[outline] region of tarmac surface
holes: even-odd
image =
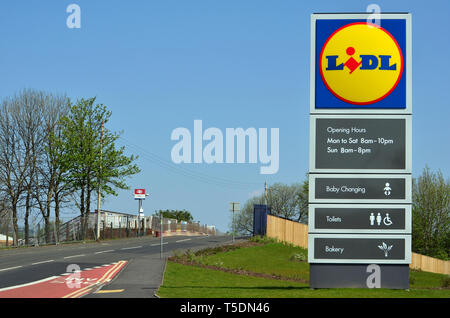
[[[163,237],[163,254],[160,253],[160,238],[150,237],[143,237],[113,240],[96,243],[80,243],[63,245],[0,250],[0,299],[5,288],[10,293],[15,288],[24,287],[37,289],[37,282],[49,280],[75,274],[73,268],[79,269],[82,278],[97,267],[105,267],[122,261],[123,266],[106,281],[92,287],[88,293],[70,293],[78,297],[97,298],[153,298],[162,281],[167,257],[173,255],[174,250],[183,251],[200,249],[224,244],[231,243],[231,236],[176,236]],[[36,291],[33,293],[23,293],[24,297],[53,297]],[[94,278],[90,277],[91,281],[101,278],[101,273]],[[62,295],[59,290],[55,297]]]

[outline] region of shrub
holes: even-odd
[[[450,276],[445,276],[447,277],[444,277],[442,281],[442,285],[440,285],[444,288],[449,288],[450,286]]]
[[[276,239],[267,237],[268,236],[262,236],[256,235],[258,236],[254,236],[249,239],[250,242],[266,244],[272,243],[276,243],[277,241]]]
[[[301,253],[294,253],[294,254],[290,256],[290,260],[293,261],[299,262],[303,262],[307,261],[307,256],[305,254]]]

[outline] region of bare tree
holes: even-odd
[[[16,95],[14,99],[17,104],[11,113],[14,124],[15,123],[18,136],[23,146],[26,165],[24,168],[25,172],[24,185],[24,203],[25,211],[24,218],[25,244],[29,244],[29,219],[34,203],[34,197],[33,192],[35,177],[40,158],[43,152],[43,148],[42,144],[44,136],[43,129],[43,114],[45,110],[47,96],[41,92],[29,90],[24,90],[18,95]]]
[[[253,212],[255,204],[267,204],[271,214],[303,223],[307,223],[308,219],[308,178],[307,178],[302,184],[296,183],[289,185],[278,183],[269,186],[268,193],[255,196],[246,201],[242,210],[235,215],[234,222],[232,221],[231,225],[236,231],[238,233],[246,235],[253,233]]]
[[[4,234],[6,238],[5,242],[7,246],[9,244],[8,240],[9,234],[9,228],[10,224],[9,220],[11,212],[5,199],[1,194],[0,197],[0,234]]]
[[[299,201],[302,190],[302,186],[297,183],[291,185],[287,185],[279,183],[276,183],[269,187],[267,198],[267,202],[272,214],[279,216],[290,219],[294,219],[299,213]]]
[[[29,90],[23,90],[14,96],[4,99],[0,108],[0,193],[7,201],[12,213],[14,244],[17,244],[19,218],[23,216],[25,235],[25,243],[29,244],[30,232],[29,220],[34,208],[38,207],[43,217],[45,224],[46,240],[50,240],[50,218],[52,202],[56,202],[55,210],[59,216],[59,203],[62,199],[59,174],[61,173],[57,165],[57,152],[54,148],[53,137],[57,130],[57,123],[67,107],[68,99],[39,91]],[[25,212],[20,212],[23,207]]]
[[[2,103],[0,110],[0,182],[3,186],[2,191],[11,209],[12,215],[14,245],[18,244],[18,211],[19,203],[26,188],[26,179],[28,176],[28,172],[30,158],[29,153],[26,152],[26,148],[17,128],[17,116],[13,116],[20,111],[20,104],[16,95],[15,97],[5,99]]]
[[[236,234],[247,235],[251,235],[253,232],[253,213],[255,204],[264,204],[265,202],[264,194],[260,194],[262,195],[255,196],[246,201],[243,207],[240,212],[235,213],[234,218],[231,222],[230,228],[235,230]]]

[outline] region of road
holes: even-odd
[[[110,277],[114,286],[119,287],[108,293],[108,286],[102,286],[105,291],[88,297],[111,297],[112,292],[117,292],[113,297],[152,297],[161,282],[166,257],[172,255],[173,250],[194,250],[223,244],[231,241],[230,236],[166,236],[164,240],[164,252],[163,259],[160,258],[160,238],[146,237],[114,240],[97,243],[81,243],[65,245],[25,248],[0,251],[0,297],[16,297],[15,294],[10,295],[12,286],[24,285],[28,286],[21,288],[31,293],[26,297],[46,297],[41,295],[38,288],[39,284],[33,287],[39,291],[29,289],[30,283],[52,279],[56,282],[67,276],[69,271],[73,276],[73,267],[82,272],[82,277],[93,277],[97,271],[97,279],[108,271],[115,269],[114,277]],[[48,290],[48,281],[42,284],[41,290]],[[62,291],[60,292],[48,297],[60,297]],[[98,288],[94,288],[88,293],[98,291]],[[80,297],[87,295],[76,295]]]

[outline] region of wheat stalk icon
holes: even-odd
[[[379,245],[378,248],[382,250],[383,252],[384,250],[385,257],[388,257],[388,252],[392,249],[393,245],[387,246],[385,242],[382,242],[382,245]]]

